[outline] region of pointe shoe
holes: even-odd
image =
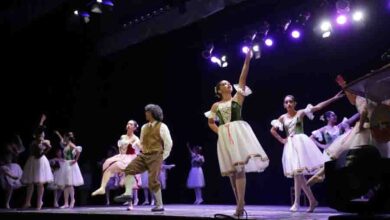
[[[53,206],[54,208],[58,208],[59,206],[59,204],[58,203],[54,203]]]
[[[31,204],[24,204],[22,207],[22,209],[27,209],[31,207]]]
[[[308,209],[307,210],[308,213],[312,213],[314,210],[318,205],[318,201],[313,201],[315,202],[310,203],[310,205]]]
[[[136,206],[138,205],[139,201],[139,199],[134,199],[133,205]]]
[[[75,200],[72,200],[70,203],[69,208],[74,208],[75,202]]]
[[[323,175],[315,175],[311,177],[306,183],[306,185],[310,187],[311,186],[317,183],[319,183],[323,182],[325,178],[324,177]]]
[[[41,210],[43,205],[43,204],[42,200],[41,202],[37,202],[37,210]]]
[[[155,201],[153,201],[155,200],[151,201],[150,205],[153,206],[155,205]]]
[[[69,208],[69,205],[64,205],[60,207],[60,209],[64,209]]]
[[[8,204],[6,204],[5,207],[6,209],[10,209],[10,205]]]
[[[245,209],[236,209],[235,213],[232,215],[238,218],[244,215],[245,211],[246,213]]]
[[[90,195],[93,196],[100,195],[104,195],[105,193],[105,189],[104,188],[100,188],[96,190]]]
[[[292,212],[297,212],[299,209],[299,205],[294,203],[291,207],[290,210]]]
[[[130,205],[127,207],[127,211],[132,211],[134,207],[133,206],[130,202]]]

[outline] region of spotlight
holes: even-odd
[[[326,38],[330,37],[331,33],[331,31],[327,31],[322,34],[322,38]]]
[[[96,2],[92,4],[91,8],[91,12],[99,14],[103,13],[103,8],[108,8],[106,9],[111,10],[114,5],[112,1],[110,0],[96,0]]]
[[[290,20],[292,19],[289,19],[285,20],[282,24],[282,28],[285,33],[288,29],[292,21]]]
[[[352,18],[353,20],[358,22],[362,20],[363,20],[364,16],[363,12],[361,11],[355,11],[352,16]]]
[[[291,32],[291,36],[295,39],[296,39],[300,38],[301,34],[298,30],[294,30]]]
[[[265,45],[269,47],[271,47],[273,44],[273,40],[271,38],[267,38],[266,40],[265,38]]]
[[[93,4],[91,8],[91,12],[98,14],[102,14],[103,12],[100,6],[100,4],[96,3],[94,4]]]
[[[222,55],[220,59],[218,56],[214,55],[210,58],[210,60],[211,62],[216,64],[220,67],[224,68],[228,66],[227,57],[226,55]]]
[[[261,56],[261,52],[260,47],[258,43],[257,43],[253,45],[252,50],[254,54],[255,58],[255,59],[259,59]]]
[[[90,15],[89,13],[85,11],[81,11],[75,10],[73,13],[81,18],[85,23],[89,23],[90,21]]]
[[[249,47],[247,46],[243,46],[242,48],[242,52],[245,54],[249,52]]]
[[[330,22],[328,21],[325,21],[321,22],[320,28],[322,32],[326,32],[331,30],[332,28],[332,26]]]
[[[346,24],[347,20],[347,17],[344,15],[340,15],[338,16],[337,17],[336,21],[339,25],[343,25]]]
[[[211,56],[214,49],[214,45],[212,43],[208,43],[205,50],[202,51],[202,57],[206,59],[209,59]]]
[[[221,61],[218,57],[214,56],[212,56],[210,60],[211,60],[212,63],[215,63],[219,65],[220,67],[221,65]]]

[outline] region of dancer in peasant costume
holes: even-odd
[[[100,187],[92,193],[92,196],[100,195],[105,194],[105,190],[108,182],[114,174],[122,174],[130,162],[136,158],[137,154],[136,155],[137,150],[135,149],[140,148],[140,141],[138,137],[134,133],[138,127],[138,123],[133,120],[129,120],[126,126],[127,133],[121,136],[120,140],[118,142],[119,154],[109,158],[104,162],[103,167],[103,175]],[[141,179],[139,175],[137,175],[134,177],[136,180],[136,186],[140,185]],[[133,204],[131,201],[129,204],[129,208],[132,209]]]
[[[192,189],[194,190],[195,194],[195,199],[196,197],[194,204],[197,205],[202,203],[203,201],[202,193],[202,189],[205,185],[204,175],[203,172],[202,165],[204,164],[205,160],[203,155],[201,154],[202,148],[201,146],[194,146],[192,149],[187,142],[187,147],[191,155],[191,167],[187,180],[187,188]]]
[[[284,108],[288,111],[277,119],[271,122],[271,133],[280,143],[284,144],[283,154],[282,158],[283,170],[286,177],[290,178],[294,178],[294,186],[295,196],[294,203],[290,209],[293,212],[298,211],[300,205],[299,201],[301,190],[303,190],[308,197],[310,205],[308,212],[313,212],[318,203],[313,194],[310,188],[306,185],[306,181],[304,175],[313,175],[317,170],[323,166],[324,161],[322,153],[312,140],[308,136],[304,134],[303,127],[303,120],[305,115],[311,119],[314,118],[313,112],[317,111],[343,96],[340,91],[340,93],[328,100],[320,103],[315,106],[309,105],[305,109],[295,110],[296,104],[295,98],[291,95],[287,95],[284,100]],[[287,138],[283,138],[278,134],[277,129],[281,131],[285,130]]]
[[[268,166],[269,160],[253,131],[249,124],[241,119],[241,111],[245,97],[252,92],[246,85],[246,81],[252,56],[252,51],[249,51],[246,56],[239,80],[239,84],[234,86],[238,92],[232,97],[233,88],[231,84],[225,80],[220,81],[215,88],[215,92],[220,101],[213,104],[210,111],[205,114],[208,119],[208,124],[211,130],[218,134],[217,150],[219,165],[222,176],[229,176],[230,180],[236,200],[237,207],[234,216],[242,216],[244,213],[246,177],[245,172],[263,172]],[[219,121],[219,127],[216,123],[217,118]]]
[[[44,184],[48,183],[53,181],[53,176],[49,162],[45,155],[51,148],[50,141],[45,139],[45,134],[43,124],[46,119],[46,115],[42,115],[39,126],[34,133],[34,139],[30,146],[30,155],[24,167],[23,172],[22,178],[21,180],[23,184],[27,185],[27,193],[25,201],[23,208],[27,208],[31,207],[31,200],[34,189],[34,185],[37,185],[37,209],[39,210],[42,208],[43,202],[42,200],[44,192]]]
[[[60,208],[73,208],[75,204],[75,192],[74,187],[80,186],[84,184],[84,182],[78,163],[79,158],[82,151],[82,146],[75,146],[75,137],[73,132],[68,132],[62,137],[60,133],[56,132],[60,139],[62,147],[63,147],[64,163],[60,166],[58,179],[57,177],[54,183],[64,189],[64,205]]]

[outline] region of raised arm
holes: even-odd
[[[325,101],[321,102],[316,105],[312,107],[311,112],[315,112],[320,110],[333,102],[345,96],[341,93],[344,91],[341,91],[336,94],[336,95],[329,99]]]
[[[19,154],[25,151],[25,148],[22,140],[20,136],[20,135],[17,134],[16,137],[16,143],[17,147],[15,153],[18,154]]]
[[[45,114],[42,114],[41,117],[40,121],[39,126],[43,126],[44,123],[47,118]]]
[[[253,55],[252,49],[251,51],[250,49],[246,55],[244,63],[242,69],[239,79],[239,88],[244,89],[245,89],[247,78],[247,77],[249,70],[250,62]],[[237,97],[237,101],[241,104],[242,104],[244,97],[242,94],[238,93],[236,93]]]
[[[189,141],[188,143],[187,141],[186,146],[192,156],[193,153],[192,150],[190,147]]]
[[[59,131],[55,130],[54,132],[57,136],[59,138],[61,146],[62,145],[64,145],[64,141],[63,137],[60,133]]]

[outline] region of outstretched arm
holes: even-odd
[[[321,102],[316,105],[312,107],[311,112],[315,112],[320,110],[333,102],[345,96],[344,95],[343,93],[342,95],[342,91],[341,91],[336,94],[336,95],[329,99],[325,101]]]
[[[189,141],[188,143],[187,141],[186,146],[192,156],[192,152],[193,153],[190,147]]]
[[[62,135],[61,135],[59,131],[55,130],[54,132],[58,137],[60,139],[60,143],[63,144],[64,140]]]
[[[245,89],[247,78],[247,77],[249,70],[250,62],[253,55],[252,49],[251,51],[250,49],[246,55],[244,63],[242,69],[239,79],[239,88],[244,89]],[[239,104],[242,104],[244,97],[242,94],[238,93],[236,93],[237,97],[237,102],[238,100]]]

